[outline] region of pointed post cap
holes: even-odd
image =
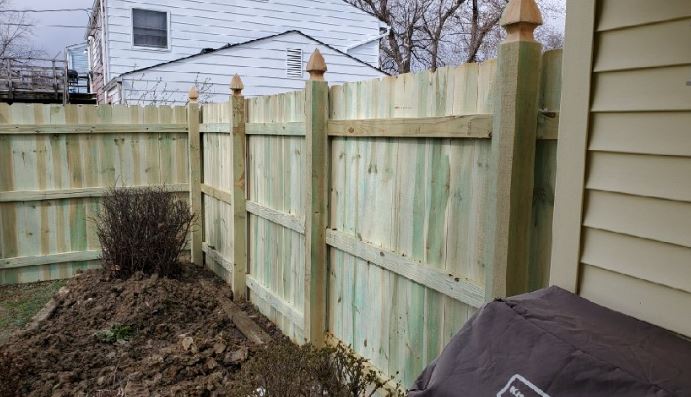
[[[310,58],[308,62],[306,70],[310,75],[310,80],[323,81],[324,79],[324,73],[328,70],[324,59],[319,50],[320,49],[315,49]]]
[[[244,90],[244,85],[239,75],[235,74],[232,78],[230,84],[230,88],[232,92],[233,96],[240,96],[242,93],[243,88]]]
[[[500,25],[505,28],[507,32],[507,36],[504,42],[521,41],[534,41],[533,33],[536,27],[543,24],[540,9],[534,0],[510,0],[503,13],[500,20]]]
[[[195,87],[197,86],[192,86],[189,91],[188,94],[189,102],[192,103],[197,103],[199,97],[199,93],[197,88]]]

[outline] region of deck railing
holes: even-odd
[[[7,102],[21,101],[26,102],[51,100],[55,102],[69,103],[70,94],[88,94],[90,91],[89,78],[87,74],[80,74],[75,71],[69,70],[66,60],[33,58],[0,58],[0,97]]]

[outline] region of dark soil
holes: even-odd
[[[230,288],[217,279],[208,270],[186,266],[178,279],[170,279],[136,274],[129,280],[107,280],[101,271],[88,271],[69,281],[65,287],[70,291],[65,295],[55,295],[58,305],[53,315],[36,329],[13,335],[0,350],[0,396],[7,396],[211,396],[232,395],[233,376],[240,370],[241,364],[262,348],[249,343],[218,306],[217,299],[231,299]],[[270,335],[280,338],[280,333],[254,311],[251,315]],[[201,287],[200,280],[212,283],[214,290],[210,292]],[[248,305],[245,310],[252,311]]]

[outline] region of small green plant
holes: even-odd
[[[106,343],[114,343],[120,340],[129,340],[134,334],[133,328],[128,325],[113,324],[110,329],[102,330],[96,333],[96,338],[100,341]]]

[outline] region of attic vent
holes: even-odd
[[[286,56],[286,76],[289,78],[303,78],[303,60],[302,49],[287,49]]]

